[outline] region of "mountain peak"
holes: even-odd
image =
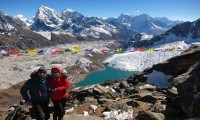
[[[41,11],[46,11],[47,10],[52,11],[56,11],[54,9],[41,5],[38,10]]]
[[[147,14],[143,14],[136,16],[144,19],[149,19],[153,17],[151,17]]]
[[[55,10],[51,8],[41,5],[39,8],[37,13],[42,14],[49,14],[50,13],[57,14]]]
[[[120,15],[124,16],[128,16],[126,15],[130,16],[132,14],[125,13],[121,13]]]
[[[61,24],[62,20],[60,19],[60,15],[57,13],[56,12],[54,9],[41,5],[38,10],[33,20],[34,20],[33,24],[31,26],[32,29],[37,30],[44,30],[48,29],[53,30],[57,29],[57,27]]]
[[[0,14],[4,14],[1,10],[0,13]]]
[[[194,21],[195,22],[200,21],[200,18]]]
[[[63,12],[69,12],[70,13],[75,12],[77,11],[67,8],[62,11]]]
[[[71,19],[76,19],[80,17],[85,17],[80,13],[77,12],[77,11],[70,9],[66,8],[68,9],[64,9],[61,13],[61,17],[66,20],[66,19],[73,18]]]
[[[125,13],[122,13],[118,16],[121,17],[135,17],[133,15]]]
[[[54,9],[41,5],[38,10],[35,16],[35,18],[45,19],[54,17],[55,18],[59,17],[58,16],[58,15],[55,11]]]

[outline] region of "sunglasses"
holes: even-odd
[[[52,74],[56,74],[60,72],[51,72]]]
[[[39,71],[38,73],[46,74],[48,73],[44,71]]]

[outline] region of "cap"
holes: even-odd
[[[42,72],[47,73],[47,69],[44,67],[40,67],[38,70],[38,72]]]

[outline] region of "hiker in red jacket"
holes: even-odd
[[[53,120],[62,120],[65,113],[64,106],[65,108],[66,101],[69,94],[68,94],[67,90],[69,87],[69,83],[68,79],[64,76],[63,75],[59,67],[55,66],[51,69],[51,79],[49,85],[51,93],[51,99],[53,103],[54,107]]]

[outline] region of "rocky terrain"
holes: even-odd
[[[1,84],[0,85],[0,89],[5,89],[22,81],[29,79],[29,75],[35,70],[42,66],[43,66],[50,70],[53,65],[57,65],[61,66],[61,70],[62,69],[66,68],[67,72],[72,76],[69,76],[69,77],[72,83],[78,82],[79,81],[89,73],[94,71],[96,70],[103,69],[103,67],[101,63],[108,55],[98,54],[85,54],[84,50],[86,49],[93,48],[98,49],[109,48],[107,49],[114,47],[114,45],[112,42],[94,41],[93,42],[75,43],[68,44],[57,46],[52,47],[44,48],[42,50],[54,49],[58,50],[63,49],[65,50],[67,48],[72,50],[73,46],[80,45],[82,50],[82,51],[76,54],[67,53],[63,54],[53,55],[49,54],[47,55],[27,56],[15,56],[5,57],[2,59],[0,59],[0,80]],[[77,69],[82,69],[82,71],[76,71],[78,72],[74,71]],[[38,51],[41,50],[41,49],[38,49]],[[83,70],[85,69],[86,71]]]
[[[68,75],[71,85],[71,87],[69,91],[70,95],[67,102],[65,119],[72,119],[76,120],[80,119],[95,120],[106,119],[129,120],[133,119],[144,120],[157,120],[200,119],[199,111],[200,105],[200,78],[199,74],[200,68],[200,50],[198,46],[178,56],[158,64],[139,73],[131,76],[127,79],[120,79],[107,81],[103,84],[99,84],[82,87],[76,87],[75,83],[81,80],[90,73],[99,70],[104,69],[102,62],[109,56],[106,54],[96,54],[98,53],[85,54],[84,51],[77,53],[66,53],[61,55],[27,56],[17,56],[5,57],[0,54],[0,119],[14,120],[19,119],[33,119],[34,117],[29,106],[24,105],[19,91],[25,80],[29,79],[29,75],[35,70],[42,66],[46,67],[50,70],[52,66],[59,65]],[[96,17],[87,17],[76,11],[68,9],[63,10],[59,15],[55,10],[41,5],[34,18],[27,21],[22,21],[16,17],[10,16],[0,12],[0,47],[4,50],[20,50],[50,47],[57,45],[57,49],[61,49],[71,48],[76,45],[83,45],[82,49],[90,47],[97,49],[110,48],[116,48],[114,42],[106,41],[110,38],[125,43],[120,46],[124,48],[139,47],[152,47],[181,40],[188,44],[200,41],[200,19],[192,22],[172,21],[165,18],[153,18],[146,14],[139,15],[134,17],[122,14],[116,19],[110,18],[106,20]],[[154,72],[155,70],[166,75],[172,76],[169,80],[171,83],[169,88],[162,88],[156,84],[148,84],[148,75]],[[68,43],[72,44],[67,46],[60,46]],[[52,105],[49,106],[52,110]]]
[[[144,71],[130,77],[126,80],[110,80],[103,84],[89,85],[91,86],[71,88],[70,92],[70,96],[67,103],[65,119],[69,118],[80,119],[115,119],[122,120],[126,119],[151,120],[164,120],[199,119],[199,104],[200,98],[199,94],[200,86],[200,78],[199,74],[200,70],[200,59],[199,55],[200,55],[199,47],[198,47],[191,50],[171,59],[162,63],[155,65],[151,68],[144,70]],[[161,88],[158,86],[150,85],[146,83],[147,78],[146,75],[154,70],[156,70],[164,73],[173,76],[170,81],[172,82],[172,86],[169,88]],[[28,117],[29,116],[27,108],[22,104],[18,111],[8,112],[12,116],[22,117],[26,112]],[[20,88],[20,84],[3,91],[9,92],[10,91],[15,91]],[[16,98],[16,102],[19,103],[17,100],[17,96],[13,96],[11,97]],[[4,92],[3,94],[5,97],[6,95]],[[5,104],[1,104],[2,106]],[[8,92],[7,95],[9,96]]]
[[[63,70],[65,69],[68,73],[68,77],[70,81],[71,87],[73,88],[75,83],[83,79],[87,75],[92,72],[99,70],[104,69],[104,66],[102,65],[102,61],[106,59],[109,56],[106,54],[100,54],[94,53],[88,54],[84,54],[84,51],[73,55],[68,54],[64,55],[59,55],[27,56],[17,56],[5,57],[1,59],[0,60],[0,72],[1,70],[0,77],[0,83],[1,81],[0,88],[0,117],[1,119],[2,114],[6,112],[9,108],[9,106],[15,104],[19,104],[19,102],[22,98],[19,92],[20,87],[24,84],[24,81],[30,78],[29,75],[35,70],[42,66],[44,66],[50,70],[53,65],[60,65]],[[101,48],[102,47],[109,47],[111,48],[115,46],[114,44],[107,42],[109,43],[98,41],[94,41],[92,42],[77,43],[82,46],[82,49],[88,48],[88,44],[91,47]],[[73,44],[62,45],[58,46],[54,46],[54,48],[60,49],[64,47],[72,47],[76,45],[78,45],[73,43]]]

